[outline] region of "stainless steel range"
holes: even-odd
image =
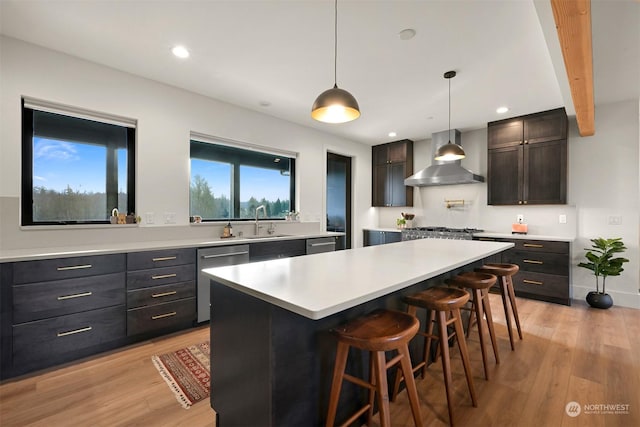
[[[473,233],[481,232],[484,230],[469,228],[450,228],[444,227],[431,226],[427,227],[418,227],[401,229],[402,241],[429,238],[448,239],[465,240],[472,240]]]

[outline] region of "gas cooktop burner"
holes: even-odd
[[[429,226],[425,227],[421,227],[407,228],[402,230],[402,240],[412,240],[426,238],[454,239],[461,240],[471,240],[474,233],[483,231],[483,230],[472,228],[452,228],[437,226]]]

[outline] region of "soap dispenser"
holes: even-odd
[[[230,238],[228,237],[233,237],[233,230],[231,225],[229,221],[227,225],[226,224],[223,230],[223,236],[221,237]]]

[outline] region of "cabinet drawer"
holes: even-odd
[[[503,253],[503,262],[515,264],[519,266],[521,271],[527,271],[565,276],[569,276],[569,257],[564,254],[509,250]]]
[[[13,286],[13,324],[82,312],[94,309],[124,304],[125,298],[125,272],[88,277],[26,284]]]
[[[127,270],[140,270],[186,264],[193,264],[196,260],[196,252],[194,248],[185,248],[181,249],[176,249],[127,253]]]
[[[196,302],[195,297],[161,304],[133,309],[127,311],[127,334],[131,336],[152,331],[181,326],[181,325],[190,326],[196,319]]]
[[[563,254],[569,254],[569,242],[551,241],[529,240],[524,240],[514,239],[515,250],[521,250],[533,252],[545,252]]]
[[[568,276],[563,276],[551,275],[542,273],[526,272],[521,271],[512,277],[513,282],[516,293],[520,292],[524,292],[528,294],[568,299],[569,297],[569,291]]]
[[[113,307],[31,322],[13,326],[13,360],[25,364],[46,360],[68,353],[72,353],[82,349],[120,339],[125,337],[125,309],[123,304],[122,306]]]
[[[46,260],[26,261],[13,263],[13,280],[14,284],[48,281],[91,276],[125,271],[125,254],[113,254],[111,255],[100,255],[81,257],[63,258]]]
[[[162,286],[156,286],[148,288],[143,288],[127,292],[127,306],[129,309],[134,308],[148,306],[172,301],[187,298],[195,297],[196,292],[195,281],[185,282]]]
[[[196,271],[195,264],[188,264],[169,267],[157,268],[146,270],[131,271],[127,272],[127,286],[128,290],[141,288],[195,280],[195,275]]]

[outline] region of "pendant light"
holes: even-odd
[[[335,0],[334,42],[334,84],[333,88],[326,90],[317,97],[312,107],[311,117],[316,120],[327,123],[343,123],[357,119],[360,115],[359,107],[355,98],[348,91],[338,88],[337,83],[337,0]]]
[[[449,83],[449,126],[448,133],[449,139],[448,143],[438,148],[435,155],[434,159],[440,161],[450,161],[457,160],[461,159],[465,157],[465,153],[462,147],[459,145],[451,142],[451,136],[450,138],[451,130],[451,79],[456,76],[456,71],[449,71],[444,73],[444,78],[448,79]]]

